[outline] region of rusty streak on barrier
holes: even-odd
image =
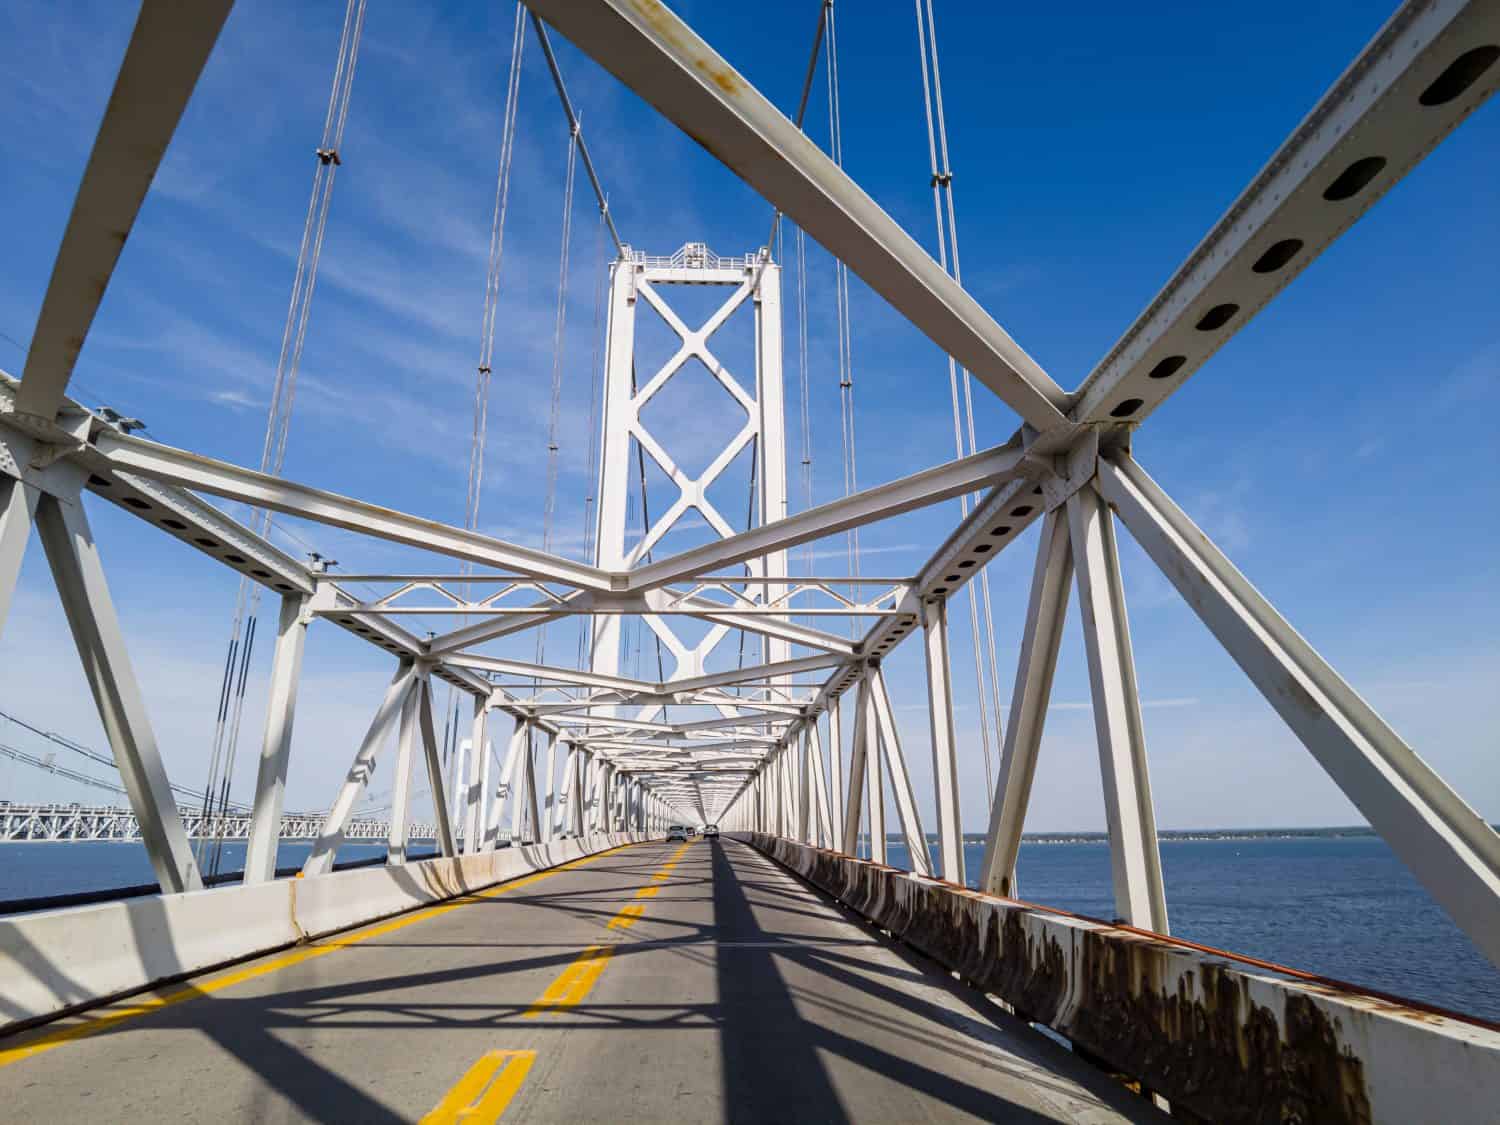
[[[1023,1018],[1054,1029],[1086,1054],[1172,1101],[1173,1113],[1224,1122],[1288,1121],[1354,1123],[1410,1119],[1413,1105],[1443,1105],[1463,1116],[1447,1090],[1429,1090],[1421,1063],[1438,1057],[1470,1076],[1470,1087],[1457,1100],[1500,1097],[1500,1039],[1491,1023],[1132,927],[993,896],[775,837],[744,834],[754,846],[974,985],[1004,1000]],[[1231,961],[1276,973],[1275,978],[1246,971]]]

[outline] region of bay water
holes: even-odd
[[[1468,941],[1381,840],[1371,836],[1162,839],[1161,847],[1171,933],[1183,938],[1500,1022],[1500,973]],[[0,901],[150,883],[154,877],[140,844],[103,842],[0,843]],[[1025,900],[1107,920],[1115,916],[1108,845],[1092,841],[1051,843],[1023,842],[1018,867],[1019,894]],[[338,853],[341,861],[382,856],[384,843],[349,843]],[[307,857],[309,842],[286,842],[278,850],[278,867],[292,867]],[[243,864],[244,842],[225,843],[220,870],[236,870]],[[886,859],[896,867],[910,866],[905,847],[891,840]],[[983,846],[970,842],[965,847],[966,870],[978,872]]]

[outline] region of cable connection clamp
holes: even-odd
[[[336,149],[325,149],[319,148],[315,151],[322,164],[326,165],[331,164],[338,166],[342,164],[341,157]]]

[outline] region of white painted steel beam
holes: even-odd
[[[478,854],[482,849],[488,821],[486,804],[490,798],[490,783],[493,755],[488,733],[489,704],[487,699],[476,699],[474,699],[470,741],[470,755],[462,808],[465,855]]]
[[[1018,474],[1023,464],[1021,442],[1016,438],[1007,444],[880,485],[630,571],[629,580],[631,590],[646,590],[721,570],[730,565],[789,548],[993,486]]]
[[[129,657],[96,545],[79,496],[66,503],[51,495],[42,495],[36,502],[35,522],[78,653],[126,792],[139,822],[143,842],[162,892],[173,893],[201,889],[202,883]]]
[[[891,788],[896,801],[898,816],[905,836],[913,871],[925,875],[933,875],[931,859],[897,725],[882,671],[877,667],[872,674],[871,693],[886,765],[890,772]]]
[[[35,516],[39,492],[15,477],[0,475],[0,632],[4,628],[9,606],[16,587]]]
[[[625,0],[533,0],[533,10],[682,129],[839,258],[908,319],[1040,431],[1063,425],[1066,395],[949,274],[808,138],[674,13],[659,3],[644,5]]]
[[[621,676],[605,675],[582,670],[467,653],[454,653],[445,657],[445,663],[476,670],[545,680],[563,684],[616,690],[624,692],[655,693],[661,691],[661,685],[653,682],[640,681]]]
[[[1073,567],[1066,510],[1060,508],[1045,516],[1038,546],[1008,721],[1004,736],[999,774],[991,811],[978,887],[988,893],[1014,897],[1018,895],[1015,871],[1059,650],[1073,576]]]
[[[862,816],[862,808],[866,786],[866,774],[869,763],[869,707],[867,703],[868,690],[867,677],[861,675],[857,687],[846,803],[844,807],[842,850],[849,855],[856,855]]]
[[[1142,721],[1113,521],[1109,508],[1092,488],[1082,489],[1067,500],[1070,545],[1075,567],[1100,760],[1111,855],[1116,911],[1128,924],[1168,934],[1166,905]]]
[[[328,813],[318,837],[302,869],[304,876],[322,875],[331,870],[337,849],[341,844],[355,805],[373,773],[376,759],[396,718],[413,687],[417,673],[415,662],[401,660],[363,739],[348,773]]]
[[[724,608],[706,608],[700,611],[695,609],[682,609],[666,612],[685,612],[697,618],[786,642],[849,656],[857,650],[854,641],[789,620],[766,615],[764,611],[748,612]],[[691,599],[688,604],[709,606],[713,604],[700,599]]]
[[[792,676],[800,672],[820,670],[844,664],[844,659],[836,655],[828,654],[765,663],[738,669],[669,681],[661,685],[662,691],[669,694],[699,691],[708,688],[762,681],[773,678]]]
[[[298,595],[287,595],[282,598],[268,695],[266,725],[259,760],[253,808],[249,830],[243,879],[246,885],[274,880],[300,673],[308,624],[303,612],[305,599]]]
[[[874,862],[884,864],[887,858],[886,848],[885,789],[880,741],[880,726],[871,674],[866,674],[864,690],[858,701],[865,718],[863,730],[866,743],[866,768],[864,777],[866,789],[866,822],[869,835],[870,859]]]
[[[557,804],[558,799],[556,757],[558,739],[555,734],[548,734],[546,741],[544,787],[541,795],[542,799],[541,810],[542,819],[538,826],[539,840],[544,843],[551,843],[555,837]]]
[[[43,424],[50,423],[61,408],[73,368],[139,210],[232,5],[232,0],[196,0],[188,5],[173,0],[144,0],[135,24],[63,236],[27,356],[16,409]]]
[[[441,855],[450,858],[457,854],[450,813],[445,797],[446,789],[442,772],[440,753],[433,720],[430,678],[423,676],[419,683],[419,692],[417,696],[419,732],[426,764],[426,769],[434,812],[438,846]]]
[[[934,596],[923,603],[924,648],[939,845],[943,879],[964,885],[964,862],[961,812],[948,640],[946,599]]]
[[[1491,0],[1409,0],[1401,6],[1292,133],[1075,393],[1071,417],[1079,422],[1139,421],[1152,411],[1393,186],[1500,85],[1500,62],[1476,69],[1483,60],[1472,53],[1500,44],[1500,7]]]
[[[404,865],[408,860],[409,829],[414,763],[417,751],[416,742],[420,738],[418,718],[422,685],[424,677],[420,667],[403,700],[399,720],[396,757],[393,769],[390,818],[387,842],[387,864],[395,866]]]
[[[497,616],[476,622],[433,638],[426,650],[435,657],[445,658],[449,655],[477,645],[556,622],[574,614],[592,612],[583,596],[576,592],[560,604],[553,602],[539,603],[532,612]]]
[[[559,582],[587,589],[610,590],[610,576],[596,568],[446,524],[364,502],[157,443],[105,430],[96,435],[95,446],[118,469],[240,502],[480,564],[514,571],[542,580]]]
[[[507,749],[486,821],[483,851],[493,851],[498,842],[498,837],[507,798],[516,801],[518,764],[528,737],[526,720],[517,718]]]
[[[1123,455],[1100,463],[1098,488],[1133,536],[1333,780],[1444,909],[1485,955],[1500,966],[1500,836],[1401,739],[1314,650],[1131,458]]]
[[[811,765],[811,782],[815,799],[816,813],[816,837],[813,841],[819,847],[833,848],[837,846],[833,820],[835,807],[830,797],[826,776],[822,744],[817,720],[814,716],[806,726],[807,748]]]

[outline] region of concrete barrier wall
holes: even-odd
[[[285,879],[250,887],[234,885],[183,894],[150,896],[0,918],[0,1032],[82,1008],[159,983],[464,894],[646,837],[623,834],[598,834],[534,846],[507,848],[475,856],[417,861],[400,867],[369,867],[302,879]]]
[[[1171,1100],[1175,1113],[1183,1109],[1214,1122],[1442,1122],[1500,1121],[1500,1031],[1429,1011],[1256,968],[1193,947],[987,895],[836,853],[761,834],[733,833],[904,941],[1013,1007],[1019,1014],[1056,1031],[1099,1060]]]

